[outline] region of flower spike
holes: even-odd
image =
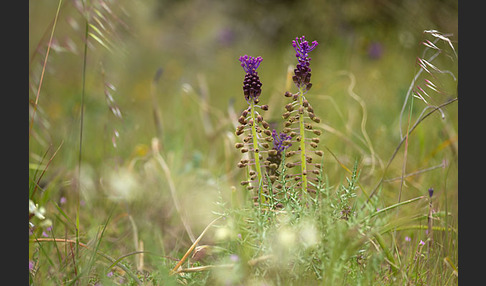
[[[262,153],[265,153],[269,147],[268,139],[271,133],[268,129],[270,125],[263,118],[263,117],[256,109],[257,107],[264,111],[268,110],[268,105],[258,105],[262,84],[256,71],[262,61],[262,57],[253,57],[246,55],[239,57],[241,65],[246,73],[243,82],[243,89],[245,98],[249,106],[241,114],[238,121],[241,125],[238,126],[235,134],[239,136],[244,134],[243,143],[239,142],[234,146],[244,154],[244,158],[237,164],[239,168],[247,167],[249,176],[247,181],[241,182],[249,190],[253,190],[260,205],[266,202],[265,194],[267,184],[262,169],[266,164],[260,160],[264,159]]]
[[[309,57],[309,53],[318,45],[318,41],[313,41],[310,46],[304,35],[303,37],[298,37],[292,41],[292,45],[296,52],[296,56],[299,62],[294,70],[295,75],[293,76],[293,80],[297,87],[305,86],[308,91],[312,85],[310,82],[311,70],[310,66],[310,62],[311,58]]]
[[[295,174],[294,179],[297,181],[296,186],[300,187],[304,193],[309,194],[313,192],[311,181],[318,178],[310,176],[320,175],[320,169],[313,168],[314,164],[312,163],[314,154],[322,157],[323,152],[316,149],[320,140],[312,135],[320,135],[321,131],[314,128],[311,122],[320,123],[320,118],[316,116],[312,107],[305,95],[312,86],[310,82],[311,75],[310,60],[309,53],[315,49],[318,44],[316,40],[310,44],[303,36],[292,41],[292,45],[295,50],[298,61],[292,78],[295,84],[298,89],[297,93],[286,92],[284,96],[293,100],[285,106],[285,112],[282,116],[285,120],[283,132],[288,134],[290,138],[287,142],[293,142],[293,148],[284,154],[291,159],[285,165],[288,169],[297,167],[299,173]]]

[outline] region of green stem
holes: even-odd
[[[251,127],[252,135],[252,139],[254,152],[255,166],[255,170],[257,174],[258,183],[258,192],[260,199],[260,204],[265,202],[265,197],[264,197],[262,188],[263,186],[261,169],[259,156],[259,152],[257,136],[256,128],[257,120],[255,114],[255,105],[253,101],[251,101],[250,108],[251,106],[251,110],[250,112],[253,123]]]
[[[84,53],[83,57],[82,80],[82,86],[80,114],[80,134],[79,139],[78,162],[78,176],[77,189],[76,216],[76,227],[75,234],[76,240],[75,249],[76,257],[79,257],[79,240],[80,218],[80,211],[81,175],[82,148],[83,136],[84,114],[84,108],[86,80],[87,53],[88,42],[89,28],[89,24],[88,20],[90,15],[86,14],[85,32]]]
[[[307,179],[306,157],[305,142],[306,137],[305,133],[304,118],[303,114],[299,114],[300,139],[300,147],[301,163],[302,185],[302,189],[304,193],[306,193],[308,184]],[[305,88],[306,87],[300,87],[299,90],[299,110],[302,106],[303,109],[303,92]]]

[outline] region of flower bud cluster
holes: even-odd
[[[268,110],[268,106],[264,105],[260,106],[252,103],[247,109],[243,110],[238,120],[239,124],[236,129],[235,134],[243,139],[234,146],[244,155],[237,165],[240,168],[247,168],[248,172],[248,180],[241,182],[241,185],[246,186],[247,190],[255,190],[254,198],[258,201],[258,194],[266,191],[266,177],[262,170],[263,167],[268,168],[272,168],[271,164],[268,160],[264,160],[265,154],[272,153],[271,145],[273,141],[272,133],[269,129],[270,125],[264,119],[257,109],[264,111]],[[259,197],[264,201],[263,196]]]
[[[285,128],[283,130],[290,138],[291,148],[285,152],[286,162],[286,167],[296,171],[292,174],[287,174],[287,178],[293,178],[296,182],[296,186],[304,189],[309,192],[315,192],[314,186],[318,183],[318,175],[322,172],[321,158],[324,152],[318,149],[318,145],[320,141],[321,130],[315,128],[315,123],[320,123],[320,118],[316,116],[312,107],[308,100],[300,92],[295,94],[287,92],[283,95],[292,101],[285,106],[285,111],[282,116],[285,119],[284,124]]]

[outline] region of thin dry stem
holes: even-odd
[[[159,142],[157,138],[152,138],[152,149],[153,155],[163,170],[166,177],[173,202],[176,209],[187,233],[192,242],[196,241],[195,240],[194,235],[182,212],[182,207],[181,209],[180,203],[177,196],[177,192],[171,174],[170,169],[164,159],[161,155],[159,151]]]
[[[64,141],[62,141],[58,148],[51,157],[45,167],[37,181],[37,183],[36,183],[33,191],[31,195],[30,199],[33,199],[35,193],[38,188],[41,179],[48,168],[53,159],[56,155],[57,153],[60,149],[63,144]]]
[[[182,268],[176,271],[175,273],[185,273],[196,272],[207,271],[218,268],[232,268],[236,265],[234,264],[222,264],[218,265],[209,265],[193,267],[182,269]],[[246,263],[250,266],[254,266],[260,262],[263,261],[274,258],[274,256],[272,255],[264,255],[250,260]]]
[[[45,71],[50,50],[52,43],[54,32],[56,27],[61,5],[62,4],[62,0],[60,0],[58,6],[55,17],[47,49],[46,55],[44,61],[40,79],[39,84],[37,90],[31,121],[29,129],[29,138],[30,140],[31,131],[33,126],[35,115],[37,108],[39,98],[44,76]]]
[[[171,271],[171,275],[177,273],[178,268],[181,266],[188,257],[190,254],[195,248],[204,235],[211,226],[218,220],[223,217],[218,217],[208,224],[201,234],[199,236],[193,243],[190,248],[189,248],[181,259]]]

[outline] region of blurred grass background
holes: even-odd
[[[183,251],[190,245],[170,194],[167,179],[155,161],[150,159],[152,139],[156,134],[153,112],[153,95],[160,111],[162,132],[160,147],[170,169],[183,211],[196,237],[214,217],[211,213],[219,196],[229,197],[231,186],[238,186],[245,173],[235,168],[240,155],[233,147],[235,141],[232,108],[237,115],[247,106],[242,93],[243,71],[238,60],[240,55],[263,56],[263,61],[258,71],[263,85],[261,103],[271,106],[264,119],[280,124],[285,100],[285,90],[296,91],[287,81],[287,68],[296,63],[291,41],[302,34],[310,41],[316,40],[320,43],[312,55],[312,89],[308,96],[317,114],[328,129],[321,138],[321,148],[326,147],[350,170],[357,158],[362,167],[361,186],[368,193],[380,178],[383,168],[400,141],[399,115],[409,86],[418,68],[416,61],[423,51],[423,31],[433,29],[452,35],[456,50],[458,36],[457,1],[393,1],[377,0],[355,1],[202,1],[90,1],[93,26],[89,29],[98,39],[90,37],[88,42],[85,108],[81,178],[77,177],[84,35],[83,2],[74,0],[62,4],[41,89],[32,135],[29,141],[29,162],[45,164],[55,151],[63,143],[42,180],[42,191],[36,197],[53,214],[62,197],[68,201],[60,207],[74,218],[74,184],[79,178],[82,192],[81,226],[85,240],[92,239],[93,231],[107,219],[111,207],[116,208],[104,240],[118,246],[111,250],[120,255],[131,251],[131,224],[122,218],[128,213],[133,217],[146,249],[160,254]],[[445,120],[436,112],[415,131],[408,141],[407,174],[447,162],[446,167],[419,174],[406,179],[402,200],[422,195],[431,187],[457,218],[457,103],[444,108]],[[34,102],[58,1],[29,1],[29,99]],[[367,117],[366,129],[376,153],[376,165],[372,167],[370,150],[364,142],[360,127],[363,114],[360,105],[348,94],[352,76],[355,80],[354,92],[366,103]],[[323,167],[332,185],[342,182],[347,174],[327,151]],[[380,196],[384,205],[397,202],[399,181],[384,183]],[[457,96],[456,82],[441,80],[447,93],[432,99],[440,103]],[[386,174],[386,178],[400,177],[403,159],[403,148]],[[436,64],[457,74],[457,61],[444,56]],[[412,123],[426,105],[414,99]],[[120,108],[122,119],[115,117],[109,106]],[[63,219],[54,222],[54,229],[61,229]],[[113,100],[109,104],[104,90],[109,90]],[[37,169],[31,168],[32,177],[40,176]],[[160,79],[154,80],[158,70],[162,71]],[[153,257],[146,256],[148,266]]]

